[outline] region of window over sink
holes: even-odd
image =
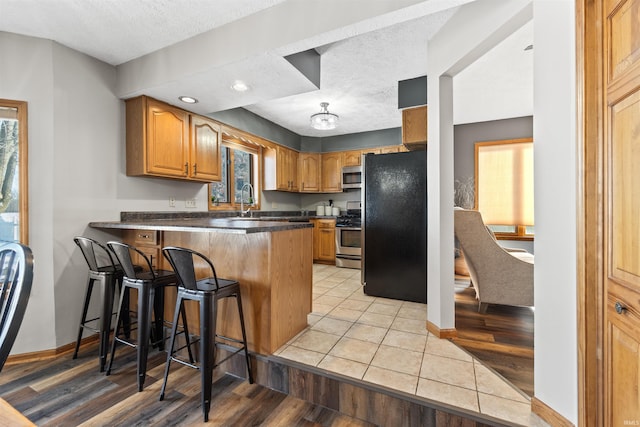
[[[221,154],[221,181],[209,183],[209,193],[210,197],[209,210],[230,210],[239,209],[242,201],[246,205],[251,204],[255,210],[260,209],[260,184],[261,147],[250,142],[229,136],[225,134],[222,141]],[[253,191],[250,195],[247,189],[242,194],[242,189],[245,184],[251,184]]]

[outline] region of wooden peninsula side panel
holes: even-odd
[[[311,312],[312,294],[312,234],[312,228],[306,228],[271,232],[239,233],[163,231],[163,245],[186,247],[203,253],[213,261],[218,277],[238,280],[241,288],[245,324],[250,351],[268,355],[275,351],[307,326],[307,314]],[[236,338],[241,337],[235,299],[226,299],[220,304],[217,325],[219,333]],[[191,304],[187,308],[190,330],[197,331],[199,314],[195,305]],[[167,319],[172,317],[175,300],[175,292],[166,294]],[[163,268],[169,268],[168,262],[163,259]]]

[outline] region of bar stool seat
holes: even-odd
[[[73,355],[73,359],[77,358],[78,353],[82,338],[83,332],[86,329],[99,334],[99,368],[100,372],[104,371],[106,363],[113,310],[114,298],[116,284],[121,285],[123,276],[123,269],[114,259],[110,250],[99,242],[91,238],[76,236],[74,241],[80,249],[87,263],[88,269],[88,278],[83,307],[75,349]],[[87,319],[88,310],[92,296],[94,285],[98,283],[101,294],[101,307],[100,314],[96,317]],[[125,331],[129,331],[129,320],[127,314],[123,318]],[[135,266],[136,270],[141,270],[140,266]]]
[[[238,281],[218,278],[212,262],[204,255],[190,249],[175,247],[165,247],[162,252],[171,265],[179,279],[178,293],[175,310],[173,327],[171,333],[163,383],[161,388],[160,401],[164,399],[171,360],[201,370],[201,402],[205,423],[208,419],[211,401],[213,370],[224,361],[240,352],[244,352],[248,375],[248,382],[253,384],[253,379],[248,350],[242,307],[240,287]],[[193,300],[199,302],[200,326],[200,354],[199,358],[200,366],[188,363],[174,356],[174,350],[177,318],[180,312],[184,313],[184,300]],[[242,340],[216,334],[217,304],[220,299],[230,297],[236,298],[242,335]],[[219,343],[216,338],[231,347],[230,343],[237,348],[228,356],[216,363],[216,348]],[[210,277],[198,280],[196,278],[194,259],[204,263],[208,266]]]
[[[137,341],[133,342],[125,337],[120,336],[119,322],[117,322],[112,343],[110,360],[105,375],[110,375],[115,355],[116,343],[121,343],[137,349],[137,379],[138,391],[142,391],[146,376],[146,368],[150,342],[160,350],[164,350],[164,286],[177,285],[177,276],[173,271],[153,269],[151,261],[145,254],[133,246],[119,242],[111,241],[106,244],[115,255],[124,272],[117,320],[128,309],[123,305],[127,295],[131,289],[137,289]],[[136,271],[132,259],[133,253],[147,265],[142,272]],[[182,316],[187,343],[189,343],[186,315]],[[194,360],[189,352],[190,360]]]

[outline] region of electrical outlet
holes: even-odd
[[[273,209],[277,208],[277,204],[276,202],[272,202],[271,207]]]
[[[176,205],[176,201],[174,197],[170,197],[169,200],[169,207],[175,207]]]
[[[185,207],[188,208],[196,208],[196,200],[194,199],[188,199],[186,200],[185,201]]]

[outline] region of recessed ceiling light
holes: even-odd
[[[183,102],[191,104],[194,104],[198,102],[199,101],[195,98],[188,96],[180,96],[179,99],[180,100]]]
[[[238,92],[244,92],[248,90],[249,90],[249,86],[244,82],[240,80],[236,80],[231,86],[232,89]]]
[[[524,51],[528,51],[533,49],[533,45],[531,44],[527,46],[524,49]]]

